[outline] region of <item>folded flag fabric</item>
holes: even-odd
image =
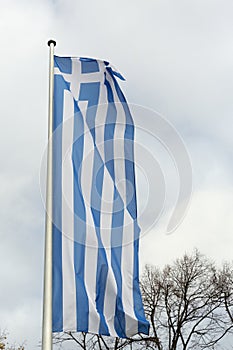
[[[139,286],[139,273],[138,250],[140,231],[137,221],[134,150],[134,124],[128,105],[116,79],[124,79],[108,62],[89,58],[74,58],[54,56],[54,104],[53,127],[53,297],[52,305],[53,311],[53,332],[79,331],[124,338],[140,333],[149,334],[149,323],[145,318]]]

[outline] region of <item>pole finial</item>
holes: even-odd
[[[49,45],[53,44],[55,48],[56,44],[56,41],[52,39],[51,38],[48,42],[48,46],[51,46]]]

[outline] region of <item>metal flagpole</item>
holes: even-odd
[[[48,45],[50,48],[50,55],[49,82],[49,97],[48,120],[48,140],[47,163],[47,175],[46,198],[46,210],[45,243],[44,271],[44,283],[43,306],[43,314],[42,337],[42,350],[52,350],[52,152],[52,142],[53,120],[53,104],[54,82],[54,47],[56,46],[56,42],[53,40],[49,40]]]

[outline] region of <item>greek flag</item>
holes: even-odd
[[[78,331],[124,338],[139,333],[149,334],[149,324],[145,318],[139,286],[138,249],[140,229],[137,222],[134,158],[134,126],[130,110],[116,79],[124,79],[108,62],[89,58],[71,58],[54,56],[54,104],[53,127],[53,299],[53,332]]]

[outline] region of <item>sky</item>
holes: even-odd
[[[192,169],[192,196],[183,220],[171,234],[166,231],[170,216],[175,206],[180,184],[176,167],[165,145],[159,141],[159,134],[148,137],[148,129],[136,133],[137,144],[145,146],[164,175],[159,179],[148,169],[140,169],[142,159],[138,155],[137,186],[139,213],[142,229],[147,217],[153,216],[153,205],[148,205],[146,194],[153,193],[154,207],[158,202],[156,191],[161,189],[160,182],[164,178],[166,193],[163,211],[150,231],[144,233],[140,243],[141,271],[146,263],[162,266],[187,252],[192,252],[195,247],[219,264],[232,260],[233,232],[232,212],[233,208],[232,122],[233,106],[233,3],[229,0],[148,0],[144,1],[102,0],[97,1],[63,0],[1,0],[0,9],[1,84],[0,151],[1,162],[0,179],[0,252],[1,256],[0,279],[0,329],[9,331],[11,341],[21,343],[25,340],[27,349],[37,349],[41,334],[44,234],[44,210],[39,179],[42,157],[46,147],[47,133],[48,86],[48,50],[47,41],[52,38],[57,41],[56,55],[94,57],[111,61],[127,80],[120,83],[129,103],[142,106],[146,115],[152,113],[156,121],[159,115],[185,143],[184,149],[188,152]],[[177,151],[174,156],[179,158]]]

